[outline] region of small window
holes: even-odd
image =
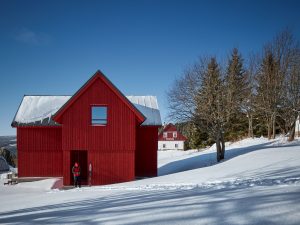
[[[167,132],[164,132],[163,134],[163,138],[167,138]]]
[[[163,144],[163,148],[166,148],[166,144]]]
[[[175,144],[175,148],[178,148],[178,144]]]
[[[173,137],[176,138],[177,138],[177,132],[173,132]]]
[[[92,122],[91,120],[92,125],[106,125],[107,123],[107,107],[105,106],[92,106]]]

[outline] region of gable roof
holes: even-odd
[[[53,116],[53,120],[57,122],[60,122],[62,116],[67,109],[93,84],[96,80],[100,79],[118,96],[121,100],[123,102],[127,105],[132,112],[136,115],[138,119],[141,123],[145,121],[145,116],[138,110],[135,107],[122,93],[100,70],[99,69],[96,72],[82,87],[69,99],[65,103]]]
[[[169,124],[164,127],[164,128],[160,133],[158,137],[158,140],[161,141],[186,141],[187,139],[186,137],[179,132],[174,124],[170,123]],[[164,137],[163,134],[164,133],[166,132],[169,133],[177,132],[177,137],[173,137],[173,134],[171,138],[169,137]]]
[[[12,127],[23,126],[60,126],[60,124],[56,122],[52,119],[53,115],[73,96],[36,96],[24,96],[15,116],[12,123]],[[128,100],[133,104],[146,119],[141,125],[144,126],[161,126],[161,120],[160,113],[157,102],[157,98],[154,96],[127,96]]]

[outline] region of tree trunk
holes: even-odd
[[[253,138],[254,137],[253,134],[253,118],[252,114],[248,114],[248,137],[251,138],[249,137]]]
[[[222,131],[220,137],[221,135],[221,154],[220,158],[221,160],[225,158],[225,143],[224,134]]]
[[[220,140],[219,135],[216,139],[216,143],[217,157],[217,162],[220,162],[221,158],[221,151]]]
[[[269,118],[267,121],[268,134],[268,138],[270,141],[271,137],[271,132],[272,128],[271,130],[272,126],[272,122]]]
[[[293,141],[295,137],[295,130],[296,120],[295,120],[292,125],[289,132],[289,136],[288,141]]]
[[[272,127],[273,129],[272,134],[272,139],[275,139],[276,133],[276,114],[274,113],[272,117]]]

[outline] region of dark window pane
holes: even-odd
[[[99,124],[103,125],[107,124],[107,107],[103,106],[93,106],[92,109],[92,124]]]

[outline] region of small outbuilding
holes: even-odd
[[[158,150],[184,150],[184,142],[188,139],[183,135],[177,130],[176,126],[171,123],[169,123],[169,124],[165,126],[158,136]]]
[[[88,182],[88,166],[91,162],[93,168],[92,177],[92,185],[99,185],[130,181],[138,177],[149,177],[157,175],[157,135],[158,129],[161,125],[161,119],[156,96],[125,96],[102,72],[97,71],[73,96],[65,96],[25,95],[13,120],[12,126],[17,128],[18,172],[19,177],[63,177],[63,185],[70,185],[74,182],[71,169],[75,162],[79,162],[81,169],[81,179],[83,184]]]

